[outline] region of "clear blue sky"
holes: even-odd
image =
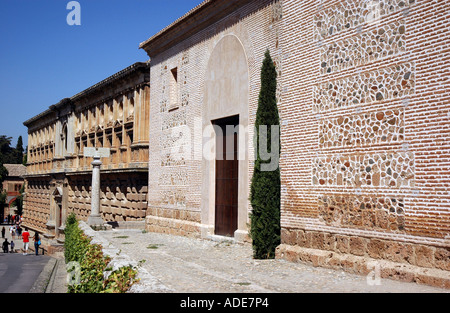
[[[139,49],[139,44],[153,35],[202,2],[204,0],[78,0],[81,7],[81,26],[69,26],[66,21],[67,15],[72,11],[65,9],[70,0],[0,0],[0,134],[13,137],[11,146],[15,147],[19,135],[23,137],[25,149],[27,142],[27,130],[23,122],[47,109],[50,105],[58,103],[62,99],[70,97],[136,62],[148,61],[145,51]]]

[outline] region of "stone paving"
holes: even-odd
[[[137,262],[162,285],[168,288],[170,292],[183,293],[449,293],[449,290],[410,283],[381,279],[378,284],[373,284],[374,281],[365,277],[323,268],[318,268],[308,265],[280,260],[252,260],[252,249],[250,244],[238,244],[224,241],[220,242],[216,241],[195,239],[154,233],[147,233],[140,230],[113,230],[97,233],[123,253],[130,257]]]

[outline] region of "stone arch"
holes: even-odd
[[[202,199],[201,203],[202,217],[202,236],[205,237],[214,234],[215,216],[215,133],[212,127],[212,121],[233,116],[239,116],[240,129],[248,130],[249,120],[249,85],[250,79],[248,62],[244,47],[238,38],[233,35],[226,35],[215,46],[210,56],[205,74],[202,121],[203,130],[209,130],[208,134],[204,134],[203,147],[213,147],[210,151],[204,151],[202,166]],[[249,168],[248,155],[248,131],[239,133],[240,149],[244,150],[244,156],[239,157],[238,172],[238,206],[237,229],[233,236],[239,241],[243,240],[247,234],[249,182],[248,177]],[[204,154],[206,152],[211,152],[210,156]]]

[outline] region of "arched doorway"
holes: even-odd
[[[217,235],[233,237],[239,241],[243,240],[247,234],[249,185],[248,174],[248,126],[249,72],[246,54],[242,45],[238,38],[232,34],[221,39],[215,47],[210,57],[205,76],[203,111],[203,129],[210,129],[209,136],[204,136],[204,147],[213,141],[211,157],[204,155],[202,163],[202,223],[208,230],[206,235]],[[217,148],[219,142],[224,142],[217,136],[231,137],[239,147],[229,147],[229,151],[223,145],[222,156],[231,155],[239,158],[233,162],[221,162]],[[225,134],[226,124],[238,131],[230,136]],[[222,168],[228,168],[235,173],[224,173]],[[225,181],[229,182],[224,185]]]

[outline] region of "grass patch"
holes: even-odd
[[[242,286],[248,286],[252,284],[248,282],[239,282],[235,284]]]
[[[151,244],[147,246],[147,249],[157,249],[161,246],[164,246],[161,244]]]

